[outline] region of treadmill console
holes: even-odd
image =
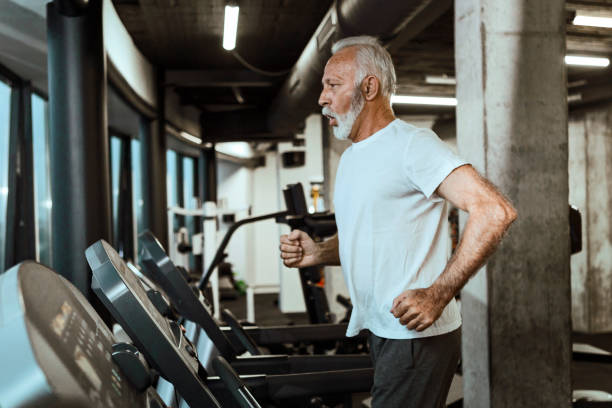
[[[206,373],[197,358],[196,350],[183,334],[182,329],[174,322],[169,321],[161,315],[148,297],[139,280],[111,246],[103,239],[88,247],[85,254],[93,273],[92,288],[96,294],[144,355],[152,366],[157,369],[164,378],[175,386],[182,398],[192,407],[203,406],[220,406],[218,402],[203,381],[206,377]]]
[[[27,407],[64,408],[119,408],[124,407],[165,408],[165,404],[147,382],[137,389],[125,376],[121,368],[115,363],[112,333],[78,290],[64,278],[45,266],[32,262],[23,262],[0,275],[0,388],[0,407],[5,408]]]

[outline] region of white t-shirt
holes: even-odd
[[[433,193],[442,181],[456,168],[465,164],[433,131],[416,127],[397,119],[365,140],[353,144],[343,153],[337,172],[334,197],[335,214],[338,230],[340,260],[353,305],[353,309],[346,336],[354,336],[365,327],[381,338],[404,339],[433,336],[450,332],[461,326],[461,319],[457,304],[454,299],[447,305],[440,317],[432,326],[421,332],[409,330],[390,312],[394,298],[407,289],[425,288],[431,285],[445,269],[450,253],[450,238],[448,226],[446,201]]]

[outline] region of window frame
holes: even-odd
[[[6,270],[25,259],[37,259],[38,247],[36,236],[35,190],[34,178],[31,101],[33,89],[30,81],[25,80],[4,66],[0,64],[0,78],[11,87],[9,137],[8,186],[5,242],[1,243],[5,247],[4,260],[4,265],[0,265],[0,269]]]
[[[114,205],[111,201],[113,246],[124,259],[129,259],[133,262],[137,262],[137,255],[138,251],[136,233],[136,215],[134,212],[134,205],[132,171],[132,156],[131,141],[138,138],[110,127],[108,128],[109,158],[109,164],[112,159],[112,151],[111,142],[113,137],[120,139],[119,166],[119,194],[117,206],[117,231],[115,231],[115,222]],[[109,168],[112,191],[113,170],[111,165]],[[111,190],[111,200],[113,194]]]

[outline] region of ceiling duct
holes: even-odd
[[[401,44],[410,40],[449,9],[452,4],[450,0],[388,0],[384,2],[377,0],[346,0],[334,2],[300,56],[270,107],[268,117],[268,128],[271,133],[293,132],[309,114],[319,109],[317,103],[321,88],[321,80],[325,65],[331,54],[331,44],[341,38],[354,35],[369,35],[378,37],[388,48],[397,49]]]

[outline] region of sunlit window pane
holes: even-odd
[[[183,199],[184,207],[188,209],[196,209],[196,204],[194,184],[194,159],[190,157],[182,157],[183,175]],[[185,226],[188,230],[189,237],[192,238],[195,233],[195,220],[193,216],[185,216]],[[195,271],[195,258],[191,252],[189,256],[190,268]]]
[[[172,150],[168,150],[166,154],[167,170],[167,195],[168,207],[174,206],[178,206],[177,181],[177,153]]]
[[[112,203],[113,234],[113,245],[117,246],[119,242],[119,213],[118,215],[119,208],[120,186],[121,164],[121,153],[122,141],[119,137],[111,136],[111,144],[110,148],[111,158],[111,181]]]
[[[5,263],[6,231],[6,218],[8,191],[8,173],[9,165],[8,161],[9,153],[10,110],[11,88],[3,82],[0,82],[0,272],[4,271]]]
[[[36,206],[38,249],[38,258],[40,262],[51,267],[52,261],[52,226],[51,215],[52,207],[50,177],[50,169],[48,135],[48,118],[47,103],[44,99],[34,93],[32,96],[32,128],[34,163],[34,175]]]
[[[144,231],[144,202],[142,186],[141,155],[141,144],[139,139],[131,139],[131,160],[132,182],[132,197],[134,217],[136,221],[136,237],[142,232]],[[136,251],[136,256],[138,256],[138,251]],[[136,239],[136,246],[138,241]]]
[[[167,172],[167,206],[170,207],[179,205],[178,196],[178,180],[177,158],[178,156],[176,152],[172,150],[168,150],[166,154]],[[174,231],[178,230],[179,224],[178,217],[174,217]]]

